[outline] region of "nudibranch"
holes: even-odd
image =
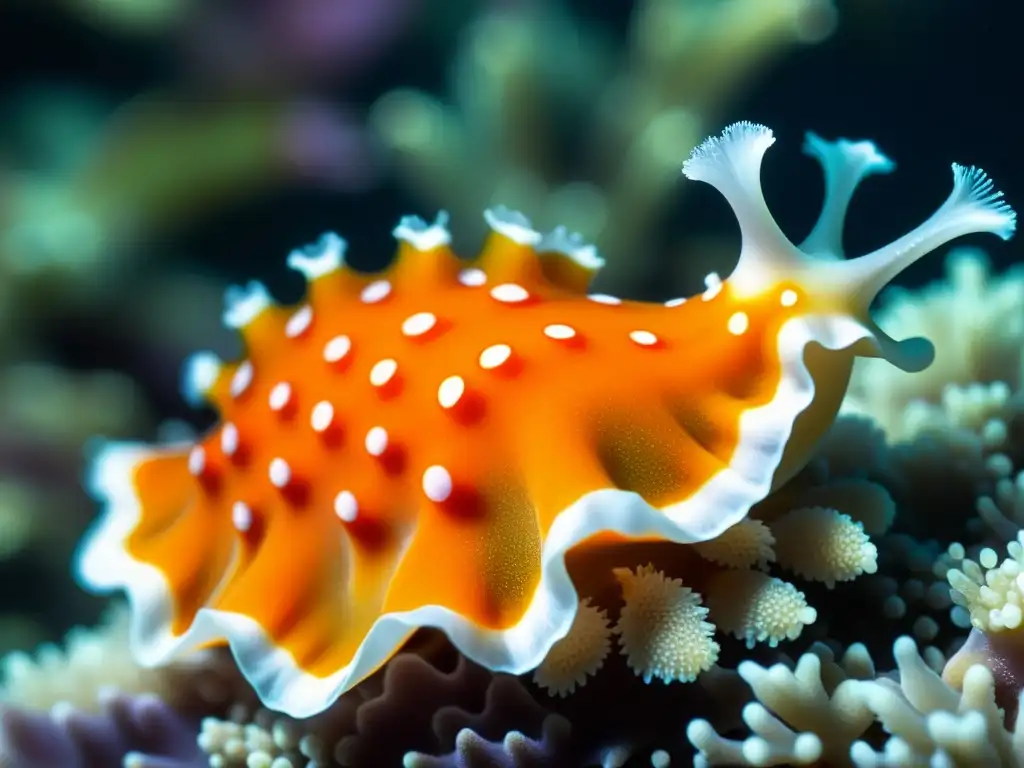
[[[765,126],[738,122],[693,150],[682,173],[718,188],[738,217],[743,243],[737,267],[725,281],[711,274],[701,295],[655,304],[587,293],[601,262],[594,249],[561,228],[542,235],[522,216],[500,208],[484,213],[491,232],[478,258],[464,262],[451,252],[445,214],[432,223],[408,216],[393,231],[400,245],[394,265],[378,275],[359,274],[344,265],[345,242],[333,233],[287,259],[308,281],[307,295],[298,307],[278,307],[259,284],[229,292],[224,320],[244,337],[246,357],[232,364],[201,353],[186,366],[185,394],[212,404],[222,420],[192,445],[106,444],[95,452],[88,484],[106,508],[82,545],[77,567],[83,584],[97,591],[125,590],[132,604],[132,650],[143,664],[158,664],[194,647],[226,643],[266,705],[297,717],[313,715],[386,663],[419,627],[438,627],[465,656],[491,669],[519,674],[536,668],[572,624],[580,599],[566,566],[566,552],[598,542],[639,540],[690,543],[710,540],[745,517],[750,507],[800,468],[836,413],[856,355],[881,357],[908,371],[928,366],[932,348],[925,339],[894,341],[872,322],[868,305],[887,282],[923,255],[957,236],[984,231],[1009,238],[1016,216],[980,169],[953,165],[954,191],[930,219],[890,245],[855,259],[844,260],[840,240],[846,209],[859,180],[893,167],[872,143],[808,137],[804,149],[824,166],[826,195],[820,220],[799,247],[786,238],[770,214],[760,187],[761,158],[775,138]]]

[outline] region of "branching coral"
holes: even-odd
[[[754,735],[741,741],[722,738],[707,721],[693,721],[688,728],[689,739],[700,752],[698,765],[799,765],[820,764],[863,768],[930,765],[969,766],[987,765],[1018,766],[1021,753],[1015,732],[1007,730],[996,704],[993,675],[983,666],[972,667],[964,677],[962,694],[948,685],[921,658],[912,639],[903,636],[894,644],[897,678],[875,677],[873,662],[863,647],[851,647],[838,665],[825,647],[817,646],[799,659],[794,670],[781,664],[768,668],[746,661],[738,669],[759,700],[744,709],[744,719]],[[868,730],[877,721],[890,736],[881,740]]]
[[[971,625],[986,632],[1018,629],[1024,619],[1024,588],[1024,532],[1019,532],[1015,541],[1011,541],[1007,546],[1009,556],[1000,562],[997,553],[989,548],[981,549],[978,562],[962,556],[958,567],[951,567],[946,574],[952,588],[953,602],[969,611]],[[952,554],[959,554],[959,550],[953,549]]]
[[[1002,479],[996,484],[993,495],[981,495],[976,502],[977,517],[973,520],[1000,541],[1006,542],[1007,557],[1001,560],[996,549],[988,546],[974,547],[975,557],[968,557],[968,550],[959,542],[952,543],[946,552],[936,560],[934,568],[936,576],[947,579],[952,589],[953,608],[952,619],[958,626],[975,628],[987,634],[1019,629],[1024,617],[1024,536],[1022,529],[1024,510],[1024,470],[1013,478]]]

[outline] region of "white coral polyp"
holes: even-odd
[[[1008,557],[1000,562],[997,553],[988,547],[980,551],[978,562],[966,558],[956,567],[949,568],[946,576],[952,588],[953,603],[969,611],[971,625],[984,632],[994,632],[1019,628],[1024,618],[1024,531],[1019,531],[1015,541],[1011,541],[1007,546]]]
[[[201,652],[175,663],[152,669],[140,667],[129,651],[129,615],[127,606],[117,603],[100,626],[90,629],[76,627],[68,633],[62,646],[44,645],[33,655],[22,652],[14,652],[0,658],[0,705],[11,704],[30,709],[47,710],[58,704],[69,706],[82,713],[95,713],[101,710],[100,690],[105,688],[133,694],[152,693],[171,700],[185,676],[202,668],[208,656]]]
[[[1024,271],[1018,267],[999,275],[993,274],[988,257],[976,248],[953,248],[946,261],[946,278],[914,291],[892,289],[886,293],[875,319],[895,337],[923,335],[936,343],[936,359],[926,372],[909,376],[874,359],[857,360],[843,412],[869,414],[881,424],[892,441],[908,440],[925,427],[933,427],[941,410],[941,421],[969,423],[979,409],[956,394],[944,395],[950,385],[968,385],[974,382],[1004,382],[1012,391],[1024,384],[1024,315],[1019,311],[1024,301]],[[984,400],[999,399],[1001,385]]]
[[[764,567],[775,560],[774,544],[775,540],[770,529],[760,520],[748,518],[729,528],[717,537],[710,540],[692,545],[694,550],[703,558],[711,562],[730,568],[739,568]]]
[[[287,727],[283,721],[275,722],[273,714],[266,710],[260,710],[253,721],[247,723],[246,713],[239,708],[233,715],[232,719],[225,720],[209,717],[203,719],[197,743],[202,752],[209,756],[210,765],[231,768],[298,768],[309,764],[299,749],[300,732],[294,728]]]
[[[691,682],[702,672],[708,669],[718,660],[719,646],[712,638],[716,627],[705,620],[709,610],[702,606],[700,595],[683,586],[681,580],[669,578],[649,564],[636,570],[618,569],[614,572],[622,587],[624,603],[616,629],[619,634],[622,654],[626,656],[627,665],[648,684],[655,677],[667,683],[677,681]]]
[[[996,703],[993,673],[980,664],[970,667],[963,678],[962,692],[946,684],[924,661],[910,637],[901,637],[892,650],[898,666],[897,675],[877,677],[864,648],[844,658],[840,665],[832,663],[831,652],[819,645],[801,657],[793,670],[780,664],[767,668],[746,660],[738,670],[757,698],[743,710],[743,719],[752,734],[740,741],[718,734],[707,721],[693,720],[687,729],[687,737],[698,750],[694,766],[852,765],[856,768],[973,768],[982,766],[1020,768],[1022,715],[1007,729],[1003,712]],[[874,722],[881,726],[877,735],[868,731]],[[882,730],[888,735],[877,752]]]
[[[588,598],[580,601],[573,624],[568,634],[554,645],[534,674],[534,682],[550,694],[565,697],[584,685],[589,677],[595,674],[601,667],[610,650],[610,638],[612,631],[605,611],[593,606]]]
[[[817,616],[815,609],[807,604],[804,594],[789,583],[757,571],[738,570],[721,572],[714,577],[706,591],[710,615],[719,629],[732,634],[752,648],[757,642],[766,642],[773,647],[783,640],[794,640],[801,634],[803,627],[814,622]]]
[[[776,539],[776,554],[780,565],[809,580],[823,583],[830,589],[838,582],[850,581],[864,573],[876,573],[878,550],[864,531],[863,525],[834,509],[822,507],[808,507],[791,511],[770,525]]]

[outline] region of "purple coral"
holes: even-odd
[[[538,768],[559,764],[565,757],[571,727],[569,721],[559,715],[553,714],[546,718],[543,725],[543,736],[539,739],[533,739],[517,731],[509,732],[501,741],[491,741],[479,735],[471,728],[467,727],[460,730],[455,740],[455,750],[447,755],[437,757],[413,752],[406,755],[402,764],[408,768]]]
[[[48,712],[29,711],[13,707],[4,707],[0,712],[0,764],[7,768],[103,768],[123,764],[131,768],[200,768],[207,764],[196,744],[196,727],[171,709],[169,705],[154,695],[127,695],[119,693],[106,693],[101,696],[101,714],[86,714],[67,706],[58,705]]]

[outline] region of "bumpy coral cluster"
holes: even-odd
[[[588,597],[581,602],[577,620],[567,636],[555,646],[534,676],[537,684],[560,696],[570,693],[600,669],[614,638],[629,668],[646,682],[656,679],[664,682],[691,681],[716,663],[721,649],[714,636],[717,629],[742,641],[749,649],[762,642],[771,647],[799,637],[804,627],[814,622],[818,614],[795,585],[767,572],[777,558],[777,530],[789,544],[778,564],[809,581],[820,582],[829,588],[876,569],[876,550],[860,524],[832,507],[802,507],[784,514],[769,525],[754,516],[725,531],[720,537],[691,546],[700,557],[690,559],[684,568],[668,566],[681,577],[671,577],[650,563],[642,567],[614,569],[622,601],[609,601],[608,607],[619,618],[610,624],[606,610],[596,608]],[[800,532],[792,526],[801,525],[805,536],[799,544]],[[697,593],[689,584],[700,584],[702,591]]]
[[[983,665],[972,666],[963,677],[961,691],[949,686],[923,661],[910,637],[901,637],[893,647],[897,670],[895,678],[877,677],[871,657],[862,646],[851,646],[838,663],[829,649],[818,645],[800,657],[795,667],[779,664],[767,668],[752,662],[743,662],[737,671],[752,689],[757,700],[746,707],[742,717],[754,735],[740,741],[720,737],[706,720],[690,722],[688,736],[700,753],[696,765],[815,765],[909,768],[922,765],[1019,767],[1024,745],[1014,723],[1008,726],[996,702],[994,675]],[[865,740],[869,728],[878,722],[888,734],[880,748]]]
[[[873,360],[858,361],[843,411],[868,415],[879,423],[894,443],[951,428],[975,432],[988,452],[1006,445],[1008,421],[1021,411],[1020,386],[1024,379],[1024,318],[1019,308],[1024,304],[1024,271],[1019,266],[996,276],[985,253],[973,248],[956,248],[947,258],[946,279],[914,292],[891,288],[877,313],[880,324],[898,337],[921,336],[940,340],[933,365],[919,375],[907,376]]]

